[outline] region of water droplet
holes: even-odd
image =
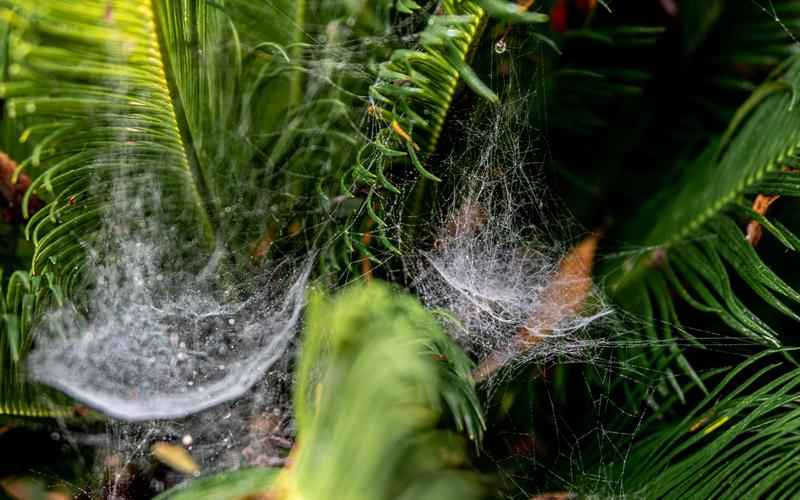
[[[496,43],[494,49],[495,49],[495,53],[500,54],[502,54],[506,52],[507,48],[507,44],[505,40],[506,39],[500,38]]]
[[[155,479],[154,479],[150,481],[150,486],[154,491],[159,492],[163,491],[165,486],[163,482]]]
[[[187,434],[182,437],[182,442],[184,446],[189,446],[193,443],[193,439],[191,435],[189,434]]]
[[[231,325],[235,325],[236,321],[234,318],[230,318],[228,321],[228,324]]]

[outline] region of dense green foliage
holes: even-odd
[[[176,227],[163,272],[199,272],[212,254],[222,262],[213,281],[222,290],[287,260],[314,260],[305,320],[290,359],[294,446],[282,467],[249,467],[185,481],[158,498],[240,498],[261,494],[274,499],[525,498],[541,494],[659,498],[791,498],[800,494],[796,445],[800,392],[793,332],[800,317],[800,272],[793,263],[800,248],[800,103],[800,4],[792,0],[430,0],[0,0],[0,149],[11,157],[0,159],[0,423],[38,434],[73,426],[89,434],[103,418],[54,390],[26,378],[26,356],[37,345],[36,324],[65,303],[91,314],[90,292],[102,282],[102,262],[115,254],[107,235]],[[576,362],[570,345],[540,358],[523,356],[485,384],[473,381],[477,357],[449,334],[470,328],[452,311],[426,309],[415,297],[417,263],[475,225],[494,225],[493,213],[464,218],[451,209],[477,180],[506,183],[514,216],[531,248],[556,246],[535,236],[546,233],[566,248],[591,229],[602,233],[592,280],[615,309],[614,320],[581,334],[592,353]],[[107,491],[78,444],[64,454],[82,470],[54,471],[92,491]],[[9,477],[46,467],[27,455]],[[550,302],[530,313],[549,316]]]

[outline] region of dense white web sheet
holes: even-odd
[[[29,372],[35,380],[55,387],[105,414],[128,421],[181,418],[241,396],[265,375],[268,369],[284,355],[300,320],[311,261],[301,268],[285,263],[236,285],[226,286],[223,270],[225,254],[217,251],[199,271],[184,271],[169,262],[171,253],[182,245],[175,239],[176,232],[156,222],[147,222],[144,229],[133,231],[114,216],[102,232],[101,245],[92,251],[90,292],[84,302],[88,307],[72,303],[48,313],[36,329],[37,347],[29,357]]]

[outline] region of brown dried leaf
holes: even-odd
[[[528,325],[517,333],[517,339],[527,344],[538,342],[541,337],[547,335],[564,319],[580,312],[591,289],[594,258],[600,237],[598,233],[586,237],[565,256],[560,265],[559,270],[553,282],[548,286],[543,295],[543,299],[532,315]]]
[[[758,194],[755,199],[752,208],[754,211],[760,215],[765,216],[770,205],[781,197],[778,195],[768,195]],[[746,239],[749,244],[754,247],[757,246],[763,234],[763,229],[760,223],[755,220],[751,220],[748,225],[746,231]]]
[[[189,453],[184,447],[165,442],[155,442],[151,448],[151,454],[158,460],[176,471],[191,475],[195,475],[199,473],[200,467],[194,460]]]
[[[601,234],[595,233],[586,237],[567,254],[561,262],[558,273],[552,283],[544,291],[542,300],[532,313],[528,324],[519,330],[513,340],[517,352],[525,352],[550,334],[560,322],[580,312],[592,288],[592,275],[594,259]],[[500,353],[485,359],[472,375],[476,381],[483,381],[508,361],[508,353]]]

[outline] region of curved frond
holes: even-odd
[[[172,94],[180,80],[171,83],[167,75],[169,64],[163,57],[167,50],[159,35],[154,4],[148,1],[134,2],[90,1],[77,6],[72,1],[48,0],[44,2],[15,1],[7,12],[15,38],[11,56],[13,61],[10,81],[3,83],[0,94],[8,100],[8,116],[27,125],[23,140],[36,140],[37,145],[32,156],[21,168],[40,169],[30,191],[47,200],[47,207],[32,217],[27,229],[36,247],[31,270],[36,274],[53,265],[73,264],[81,249],[79,243],[101,224],[104,209],[110,209],[112,186],[130,178],[153,175],[163,189],[165,209],[177,215],[189,206],[206,241],[213,240],[214,230],[204,199],[209,177],[197,162],[190,142],[191,134],[182,128],[181,117],[185,116]],[[169,2],[160,3],[162,16],[176,14],[168,10]],[[171,30],[182,29],[180,23]]]
[[[45,296],[57,302],[62,299],[62,294],[52,274],[48,273],[40,277],[30,277],[27,272],[17,271],[11,275],[4,290],[0,289],[0,306],[0,415],[16,417],[38,417],[71,416],[72,407],[66,398],[39,385],[30,384],[25,381],[20,362],[32,343],[31,335],[27,335],[38,311],[39,304]]]
[[[414,169],[421,182],[417,189],[427,181],[440,182],[440,178],[426,164],[431,154],[435,152],[447,117],[459,88],[464,85],[483,98],[495,104],[499,102],[499,97],[468,64],[490,17],[517,22],[545,23],[548,18],[545,14],[528,11],[528,7],[503,0],[443,0],[419,37],[419,47],[398,49],[393,52],[390,59],[380,65],[377,80],[370,88],[370,113],[379,123],[381,128],[360,150],[351,174],[354,184],[365,186],[370,191],[364,204],[369,218],[377,227],[378,238],[387,250],[398,253],[398,248],[387,236],[389,225],[382,214],[387,203],[379,199],[378,191],[400,196],[403,190],[390,179],[389,172],[393,166],[400,165],[406,170]],[[366,259],[371,257],[368,248],[362,248]]]
[[[48,275],[50,287],[28,297],[28,307],[38,315],[54,290],[70,298],[84,275],[87,247],[93,246],[99,228],[114,224],[118,231],[131,231],[152,217],[180,229],[190,251],[241,240],[250,219],[230,215],[229,206],[249,203],[260,186],[251,179],[259,151],[255,143],[266,131],[278,128],[283,116],[254,114],[251,108],[267,93],[290,106],[297,100],[299,75],[292,74],[277,84],[268,75],[286,71],[287,62],[272,58],[273,49],[288,58],[296,52],[280,48],[297,42],[303,2],[207,2],[203,0],[88,0],[78,4],[68,0],[0,0],[0,14],[8,31],[8,73],[0,84],[0,98],[5,99],[5,122],[20,132],[19,141],[30,145],[31,154],[20,163],[14,177],[25,174],[33,178],[25,203],[36,197],[47,204],[42,210],[27,212],[26,236],[33,242],[34,252],[30,266],[32,282]],[[31,314],[13,319],[8,315],[6,343],[20,346],[9,366],[4,359],[1,367],[19,371],[18,362],[30,345]],[[273,33],[274,40],[258,40],[251,23],[266,24],[265,20],[284,26]],[[279,12],[291,12],[295,19],[287,24],[284,19],[271,19]]]
[[[787,367],[786,359],[774,353],[766,352],[730,369],[701,403],[670,424],[654,417],[645,427],[645,436],[639,439],[624,467],[624,490],[629,494],[651,498],[673,497],[682,498],[736,497],[744,493],[751,498],[792,498],[800,494],[800,463],[798,459],[798,430],[800,426],[800,407],[797,402],[800,391],[800,370],[795,366]]]
[[[435,15],[431,17],[427,27],[420,35],[421,50],[400,49],[395,51],[389,61],[381,65],[377,82],[372,86],[370,94],[375,102],[371,111],[389,123],[391,132],[407,145],[407,153],[414,164],[418,164],[417,151],[424,158],[435,150],[446,117],[459,85],[464,84],[486,100],[497,103],[499,98],[475,73],[469,65],[468,60],[478,41],[489,16],[511,19],[517,21],[542,23],[548,20],[547,15],[526,11],[516,3],[500,0],[444,0]],[[416,166],[423,176],[429,176],[422,167]]]
[[[769,346],[780,346],[779,334],[740,297],[744,286],[783,316],[798,320],[797,307],[800,302],[800,293],[763,260],[757,248],[757,238],[751,232],[769,232],[792,252],[796,250],[797,236],[789,229],[767,215],[763,205],[765,196],[783,195],[794,196],[799,177],[794,168],[798,161],[797,149],[800,144],[800,114],[795,106],[796,94],[800,86],[800,59],[792,58],[752,95],[737,112],[726,133],[692,161],[685,164],[676,181],[652,200],[628,225],[623,235],[625,242],[646,249],[614,262],[608,269],[608,290],[624,305],[643,314],[653,340],[670,344],[673,349],[654,355],[670,364],[677,362],[678,369],[702,387],[702,383],[679,349],[675,348],[676,334],[691,344],[702,347],[701,343],[681,325],[673,297],[678,297],[695,308],[716,315],[729,327],[750,341]],[[645,237],[638,236],[639,228],[651,228]],[[680,395],[679,385],[672,376],[672,385]]]
[[[644,284],[654,293],[663,296],[650,271],[658,271],[677,294],[699,309],[717,314],[733,329],[759,342],[778,346],[778,334],[746,306],[733,290],[732,276],[740,277],[750,289],[783,314],[799,319],[790,306],[800,302],[800,294],[763,261],[753,244],[746,239],[745,225],[756,217],[790,249],[794,249],[795,234],[762,214],[754,214],[748,209],[760,192],[769,195],[792,192],[797,176],[793,171],[800,134],[800,114],[794,106],[800,82],[800,60],[793,59],[786,68],[757,90],[738,112],[727,133],[697,158],[684,167],[682,177],[655,199],[629,227],[650,227],[649,234],[636,243],[652,250],[630,258],[623,263],[609,283],[612,294],[634,296],[631,290]],[[633,243],[636,239],[629,237],[627,241]]]

